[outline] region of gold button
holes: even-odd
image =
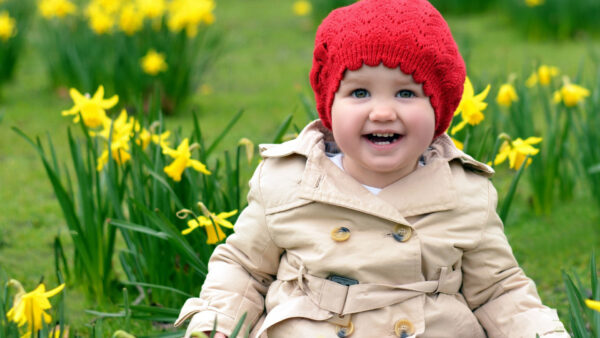
[[[342,326],[336,325],[336,331],[337,337],[342,338],[350,336],[354,331],[354,327],[352,322],[350,322],[348,326]]]
[[[335,241],[341,242],[344,241],[348,240],[350,236],[350,231],[348,228],[344,227],[340,227],[333,229],[331,232],[331,238]]]
[[[405,242],[409,240],[412,234],[412,230],[411,227],[405,225],[399,224],[395,226],[394,231],[392,235],[394,239],[400,242]]]
[[[401,319],[403,320],[398,320],[395,324],[394,329],[396,336],[403,338],[405,338],[409,336],[414,334],[414,326],[410,321],[406,319]]]

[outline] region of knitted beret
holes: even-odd
[[[364,64],[371,66],[377,66],[382,63],[389,68],[399,68],[402,72],[412,75],[416,83],[422,83],[425,94],[430,98],[430,102],[435,112],[436,121],[434,138],[445,132],[461,99],[466,75],[465,65],[447,24],[439,12],[427,0],[361,0],[351,5],[333,10],[323,21],[317,31],[310,80],[315,95],[319,116],[324,126],[331,130],[331,108],[335,94],[344,75],[345,70],[357,70]]]

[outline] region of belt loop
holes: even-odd
[[[303,264],[301,263],[299,268],[298,271],[297,282],[300,289],[302,291],[306,293],[306,291],[304,287],[304,275],[306,271],[306,270]]]
[[[449,267],[441,267],[440,274],[438,282],[438,288],[434,291],[438,293],[453,294],[457,293],[461,283],[461,274]]]
[[[440,270],[440,274],[438,280],[438,286],[435,291],[437,293],[442,292],[443,288],[444,290],[445,281],[447,276],[447,272],[448,268],[446,267],[441,267]]]

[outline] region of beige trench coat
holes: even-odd
[[[376,196],[326,158],[325,143],[332,135],[316,121],[306,127],[297,139],[280,145],[261,146],[263,159],[250,182],[249,203],[235,224],[235,231],[224,244],[217,247],[209,263],[209,272],[199,298],[189,299],[183,307],[176,326],[191,318],[186,335],[194,331],[211,331],[216,316],[219,330],[228,335],[245,312],[252,337],[338,337],[352,330],[353,337],[491,337],[568,336],[555,311],[542,305],[533,282],[525,276],[515,260],[496,212],[496,192],[488,178],[494,171],[456,149],[447,135],[439,136],[424,155],[425,164],[404,178],[386,187]],[[344,277],[341,283],[327,279],[332,276]]]

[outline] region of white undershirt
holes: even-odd
[[[332,156],[328,158],[343,171],[345,171],[343,167],[342,161],[343,155],[342,153],[337,153]],[[362,184],[365,188],[375,195],[376,195],[383,189],[381,188],[374,187],[363,184]]]

